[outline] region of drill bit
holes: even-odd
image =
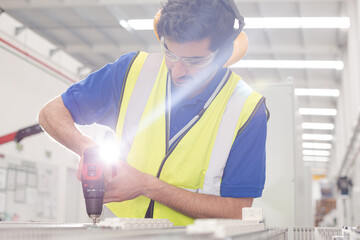
[[[93,219],[93,225],[96,225],[96,217],[91,218]]]

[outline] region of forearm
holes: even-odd
[[[46,132],[58,142],[76,153],[81,157],[83,150],[89,147],[96,145],[94,141],[80,132],[75,125],[72,117],[69,111],[64,105],[62,100],[60,96],[59,96],[44,106],[41,110],[39,114],[38,119],[39,123],[44,130]]]
[[[151,176],[148,180],[148,184],[143,194],[147,197],[152,199],[177,211],[194,218],[223,218],[242,219],[242,207],[251,207],[254,198],[229,198],[204,194],[194,193],[173,186]]]

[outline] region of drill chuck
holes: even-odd
[[[102,213],[103,201],[105,191],[104,180],[104,167],[101,159],[99,147],[93,147],[85,150],[83,154],[83,158],[82,177],[81,176],[83,192],[85,200],[87,214],[88,214],[90,218],[95,219],[99,217]]]

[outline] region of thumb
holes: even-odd
[[[76,176],[79,181],[81,181],[82,170],[83,164],[83,159],[81,158],[78,164],[78,167]]]

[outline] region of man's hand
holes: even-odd
[[[136,198],[141,195],[145,196],[184,214],[196,218],[242,218],[242,207],[251,207],[253,200],[252,198],[237,198],[223,197],[197,193],[190,192],[180,188],[173,186],[162,181],[151,175],[139,171],[134,168],[125,162],[120,162],[117,167],[117,172],[115,177],[111,179],[111,170],[108,168],[105,172],[105,190],[104,203],[115,202],[120,202]]]
[[[97,147],[98,147],[95,143],[93,144],[89,144],[89,146],[83,149],[81,153],[79,162],[78,163],[77,173],[76,176],[79,181],[81,181],[82,172],[83,164],[84,159],[83,161],[84,156],[83,155],[84,151],[90,148]]]
[[[120,161],[116,167],[116,176],[111,178],[112,172],[109,166],[105,170],[105,190],[104,203],[115,202],[120,202],[132,199],[144,194],[144,190],[149,179],[154,177],[148,174],[143,173],[134,168],[124,161]]]
[[[79,181],[81,181],[82,172],[83,162],[83,157],[82,155],[78,163],[78,167],[76,176]]]

